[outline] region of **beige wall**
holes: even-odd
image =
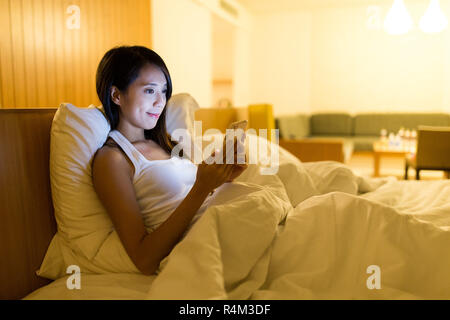
[[[219,2],[215,0],[152,0],[152,38],[153,48],[163,56],[173,77],[174,93],[183,92],[188,92],[198,101],[201,107],[212,107],[216,102],[217,95],[231,95],[235,105],[241,106],[250,104],[249,84],[250,36],[250,16],[238,2],[232,0],[228,0],[238,11],[238,17],[232,17],[220,7]],[[232,40],[228,35],[222,44],[213,41],[213,19],[221,19],[223,23],[234,30]],[[214,63],[224,59],[212,59],[221,46],[226,46],[232,42],[232,48],[227,47],[226,54],[231,56],[223,66],[213,66]],[[227,78],[232,77],[232,89],[229,84],[222,86],[214,93],[213,88],[213,80],[220,77]]]
[[[218,102],[222,99],[226,99],[232,103],[233,103],[233,81],[234,77],[235,51],[235,26],[229,22],[216,15],[212,15],[212,83],[212,103],[214,106],[218,106]]]
[[[443,36],[444,40],[444,70],[443,93],[443,111],[449,113],[450,113],[450,33],[447,29]],[[447,16],[450,20],[450,11],[449,4],[443,8],[446,8],[446,13],[449,13]]]
[[[366,27],[367,5],[337,6],[330,8],[319,7],[289,12],[258,13],[254,17],[253,39],[251,50],[251,101],[258,100],[273,103],[275,115],[303,112],[337,111],[360,112],[381,111],[450,112],[450,29],[439,34],[429,35],[418,30],[418,22],[428,6],[429,0],[405,1],[415,24],[415,29],[406,35],[398,36],[390,36],[382,30],[370,30]],[[381,6],[381,22],[383,22],[392,2],[384,1]],[[441,0],[441,6],[450,20],[450,2]]]
[[[370,30],[365,27],[367,6],[349,8],[317,10],[313,13],[312,36],[311,50],[312,54],[311,84],[312,90],[312,106],[314,111],[347,111],[352,112],[375,111],[414,111],[419,112],[444,111],[444,97],[448,88],[448,62],[450,58],[445,43],[448,31],[434,35],[425,34],[417,29],[418,21],[428,5],[428,0],[421,3],[405,3],[417,27],[406,35],[392,36],[381,30]],[[381,6],[383,19],[391,6]]]
[[[300,111],[309,112],[311,108],[311,45],[311,13],[298,11],[290,13],[256,14],[253,19],[250,66],[251,74],[250,78],[251,90],[250,100],[255,103],[273,103],[275,115],[287,114]]]
[[[213,14],[212,21],[212,55],[213,57],[212,61],[213,67],[213,79],[232,79],[234,76],[234,61],[235,33],[235,26],[223,19]]]
[[[250,68],[251,62],[251,19],[248,15],[244,26],[240,26],[235,29],[234,65],[233,94],[233,101],[236,106],[240,107],[248,105],[252,103],[251,96],[251,92],[250,88],[252,79],[250,74],[251,70]]]
[[[153,49],[159,53],[164,59],[171,74],[173,84],[174,94],[182,92],[188,92],[197,100],[201,107],[211,107],[212,93],[211,26],[211,14],[208,8],[192,0],[152,0],[152,29]]]

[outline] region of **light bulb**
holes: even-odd
[[[413,25],[413,21],[402,0],[394,0],[393,5],[387,14],[384,23],[384,27],[387,33],[394,35],[401,35],[406,33],[410,31]]]
[[[437,33],[442,31],[448,26],[448,21],[445,15],[442,11],[440,7],[439,0],[431,0],[430,4],[425,13],[420,20],[419,26],[422,31],[428,33]]]

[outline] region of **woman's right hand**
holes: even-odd
[[[196,180],[195,184],[197,184],[200,188],[209,192],[212,191],[220,186],[224,183],[230,181],[231,177],[232,177],[234,165],[232,164],[218,164],[214,162],[209,164],[204,161],[198,165]],[[215,152],[212,152],[211,158],[215,156]]]

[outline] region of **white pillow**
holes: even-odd
[[[174,151],[179,154],[180,149],[183,148],[183,157],[194,161],[193,155],[194,153],[192,148],[196,146],[192,144],[195,135],[194,130],[195,111],[199,108],[197,101],[190,95],[186,93],[181,93],[172,96],[168,102],[166,108],[166,128],[172,139],[172,140],[177,141],[179,145]]]
[[[176,129],[186,129],[189,133],[191,137],[194,137],[194,128],[195,112],[199,107],[198,103],[192,96],[187,93],[181,93],[172,96],[168,102],[166,108],[166,128],[168,133],[172,136]]]
[[[98,198],[93,186],[91,172],[91,165],[94,154],[104,143],[110,130],[110,126],[101,109],[92,105],[87,108],[79,108],[69,104],[61,104],[54,117],[51,130],[50,155],[50,179],[54,210],[58,228],[57,232],[52,240],[40,269],[37,273],[40,276],[53,279],[66,275],[66,268],[73,264],[80,266],[82,272],[91,273],[113,272],[122,269],[129,272],[138,272],[126,253],[113,228],[112,222]]]
[[[91,172],[91,165],[94,154],[106,141],[110,128],[103,109],[92,105],[87,108],[79,108],[70,104],[61,104],[57,111],[53,120],[51,131],[50,164],[50,175],[53,203],[58,229],[50,244],[41,266],[37,274],[45,278],[56,279],[66,275],[66,270],[69,265],[78,265],[82,272],[89,273],[124,272],[129,273],[139,272],[132,262],[122,245],[107,213],[98,198],[93,186]],[[179,94],[173,96],[169,101],[166,108],[166,124],[169,133],[178,128],[182,128],[192,131],[195,111],[198,107],[197,102],[188,94]]]

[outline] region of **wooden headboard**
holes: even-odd
[[[49,163],[50,130],[53,117],[56,109],[0,109],[0,235],[0,256],[2,261],[0,265],[0,299],[19,299],[50,281],[36,276],[35,271],[39,268],[56,228],[50,190]]]
[[[50,129],[56,108],[46,109],[30,108],[26,109],[0,109],[0,260],[0,299],[19,299],[51,281],[36,276],[35,272],[40,266],[50,242],[56,231],[56,225],[51,195],[49,168],[50,142]],[[197,111],[195,120],[202,120],[204,129],[211,128],[216,128],[224,131],[230,122],[249,118],[246,108],[226,109],[205,108]]]

